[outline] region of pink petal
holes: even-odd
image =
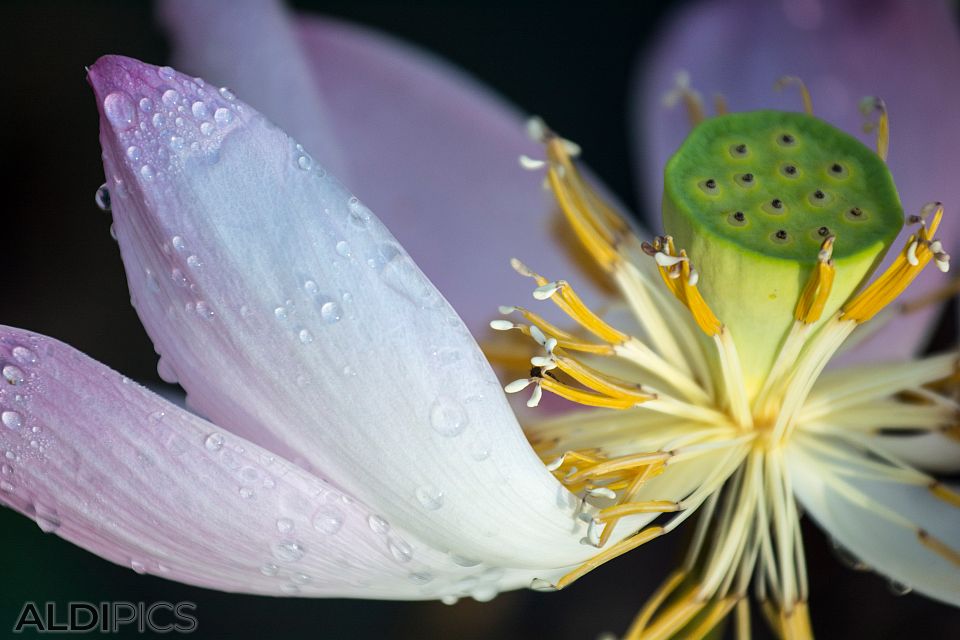
[[[954,124],[953,106],[960,101],[960,41],[947,3],[892,0],[877,3],[808,1],[780,3],[763,0],[711,1],[694,3],[676,16],[638,72],[636,88],[637,155],[643,166],[644,185],[651,213],[659,212],[663,165],[689,131],[682,109],[667,110],[661,98],[673,85],[676,71],[688,70],[693,84],[709,100],[716,92],[725,94],[733,111],[765,108],[802,109],[796,89],[777,94],[771,87],[781,75],[798,75],[810,86],[815,114],[851,133],[859,133],[862,122],[857,103],[863,96],[876,95],[885,99],[891,118],[890,166],[907,212],[916,212],[926,201],[941,200],[947,204],[948,215],[941,234],[949,251],[960,249],[960,223],[953,218],[960,207],[960,185],[953,170],[960,160],[960,128]],[[935,307],[895,320],[848,357],[848,361],[909,357],[925,344],[937,311]],[[907,298],[943,285],[946,277],[932,268],[911,287]]]
[[[172,71],[113,56],[100,59],[89,72],[103,114],[101,134],[107,177],[117,195],[113,199],[114,223],[136,308],[160,355],[188,393],[190,405],[216,422],[295,461],[301,460],[434,547],[501,566],[553,569],[590,556],[591,548],[580,543],[582,525],[573,526],[574,502],[535,455],[523,435],[486,360],[456,314],[369,209],[312,160],[298,145],[247,105]],[[133,107],[146,99],[157,108],[149,115]],[[158,113],[166,124],[151,126]],[[429,496],[443,493],[442,505]]]
[[[282,458],[185,411],[61,342],[17,329],[0,326],[0,503],[36,520],[42,530],[52,532],[117,564],[178,581],[221,590],[272,595],[339,596],[417,599],[448,595],[488,594],[491,590],[528,584],[530,575],[483,566],[459,567],[448,554],[430,548],[346,494]]]
[[[286,129],[313,151],[314,122],[335,132],[346,167],[344,182],[374,209],[478,337],[485,335],[499,305],[527,303],[530,285],[509,268],[509,258],[519,257],[552,279],[575,276],[567,245],[556,237],[553,198],[541,189],[542,175],[521,169],[517,160],[521,154],[542,158],[543,151],[526,137],[524,116],[465,73],[418,49],[375,32],[333,20],[316,18],[301,19],[299,57],[289,51],[269,63],[282,68],[307,66],[313,74],[279,90],[271,84],[259,63],[250,68],[235,44],[259,55],[259,46],[248,46],[248,21],[260,25],[252,43],[288,37],[285,30],[267,34],[264,26],[274,22],[273,18],[256,21],[249,15],[254,8],[244,5],[244,21],[236,30],[226,30],[224,15],[235,3],[205,3],[200,11],[194,3],[169,2],[163,13],[174,37],[177,61],[213,79],[233,86],[274,121],[283,124],[290,120],[284,110],[300,108],[300,93],[320,91],[324,109],[306,126]],[[588,300],[598,296],[587,277],[575,281]],[[313,154],[338,176],[342,169],[318,151]],[[272,5],[258,4],[257,11],[273,17]]]

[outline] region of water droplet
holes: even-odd
[[[206,122],[201,123],[199,128],[201,133],[206,136],[208,136],[212,134],[215,128],[212,122],[204,121]]]
[[[396,561],[401,562],[408,562],[411,560],[413,553],[411,546],[405,541],[399,538],[391,538],[388,542],[388,549]]]
[[[285,594],[290,595],[294,595],[299,594],[300,590],[298,586],[294,584],[285,584],[281,586],[281,591]]]
[[[350,377],[353,377],[357,375],[357,373],[351,366],[347,365],[342,369],[343,375]]]
[[[279,306],[275,308],[274,313],[275,317],[280,320],[286,320],[288,317],[288,312],[285,306]]]
[[[0,474],[7,475],[9,475],[13,473],[13,469],[10,465],[6,464],[5,464],[1,466],[0,467]]]
[[[304,344],[312,343],[314,339],[313,334],[309,330],[305,329],[301,329],[298,334],[299,341]]]
[[[143,178],[149,180],[155,178],[155,172],[151,165],[145,164],[140,168],[140,173]]]
[[[185,144],[184,138],[180,136],[176,135],[172,135],[169,140],[169,144],[170,148],[174,151],[178,151],[182,150]]]
[[[379,534],[386,534],[390,529],[389,523],[379,515],[373,514],[368,517],[368,525],[373,532]]]
[[[457,603],[459,599],[456,595],[445,595],[441,597],[441,602],[446,605],[451,606]]]
[[[9,384],[14,385],[22,384],[25,380],[25,376],[22,370],[18,367],[14,365],[5,365],[2,370],[2,374],[3,376]]]
[[[164,125],[164,116],[160,113],[155,113],[151,118],[151,122],[154,127],[158,129]]]
[[[245,499],[249,499],[254,496],[254,492],[252,488],[248,487],[240,487],[238,492],[241,498]]]
[[[475,461],[480,462],[487,460],[490,456],[490,451],[488,447],[484,445],[480,444],[476,444],[471,448],[470,453],[471,458]]]
[[[141,562],[136,560],[132,560],[130,564],[132,570],[141,575],[146,573],[146,566]]]
[[[220,95],[225,99],[230,101],[235,100],[235,95],[226,87],[221,87],[219,90]]]
[[[454,437],[462,433],[468,423],[468,417],[466,411],[459,402],[447,396],[441,395],[434,402],[430,410],[430,423],[434,430],[445,437]]]
[[[168,106],[172,107],[178,102],[180,98],[179,94],[176,90],[172,89],[168,89],[162,94],[161,98],[163,103]]]
[[[19,344],[12,349],[12,357],[19,363],[25,365],[32,365],[38,363],[38,357],[33,351],[26,347]]]
[[[420,585],[424,585],[430,582],[433,578],[432,574],[425,572],[413,572],[408,575],[408,579],[415,584]]]
[[[51,533],[56,531],[61,525],[59,516],[54,509],[45,507],[37,504],[35,508],[36,511],[35,520],[40,529],[45,533]]]
[[[112,222],[109,228],[109,234],[111,238],[115,241],[117,241],[117,236],[115,226]]]
[[[890,592],[897,596],[903,596],[912,592],[913,590],[912,586],[890,578],[888,581],[888,588]]]
[[[478,602],[484,603],[493,600],[499,593],[495,586],[489,585],[484,585],[473,589],[470,593],[471,597]]]
[[[441,508],[444,503],[444,496],[443,492],[430,485],[420,486],[416,491],[416,497],[423,507],[428,510],[436,510]]]
[[[289,518],[279,518],[276,523],[277,529],[280,533],[288,533],[293,530],[294,526],[294,522]]]
[[[277,544],[274,548],[274,554],[279,560],[287,562],[294,562],[299,560],[304,556],[306,552],[303,546],[297,541],[286,540]]]
[[[316,282],[312,280],[307,280],[304,284],[304,289],[308,294],[313,295],[317,295],[318,291],[319,291],[318,286]]]
[[[133,126],[135,118],[135,106],[127,95],[119,92],[113,92],[106,96],[103,104],[104,112],[108,120],[116,127],[122,130],[126,130]]]
[[[450,557],[451,559],[456,565],[467,568],[474,567],[480,564],[480,561],[469,558],[456,554],[451,554]]]
[[[157,71],[158,75],[162,80],[169,81],[175,77],[175,73],[174,69],[168,66],[161,66]]]
[[[209,304],[202,300],[196,302],[196,311],[198,315],[202,318],[207,320],[211,320],[215,315],[214,309],[210,308]]]
[[[304,154],[305,155],[300,155],[297,159],[297,164],[299,168],[305,170],[309,170],[312,166],[313,162],[312,158],[308,155]]]
[[[268,562],[261,566],[260,571],[263,575],[270,577],[271,576],[275,576],[279,573],[279,568],[276,564]]]
[[[232,111],[223,107],[219,107],[214,113],[214,120],[218,123],[222,125],[228,124],[232,121],[233,117]]]
[[[351,250],[348,242],[341,240],[336,245],[336,250],[339,255],[346,257],[351,257]]]
[[[831,540],[831,544],[832,550],[837,559],[845,566],[856,571],[869,571],[870,567],[856,556],[849,550],[836,540]]]
[[[110,211],[111,207],[110,192],[105,182],[97,190],[95,194],[95,202],[99,209],[103,211]]]
[[[173,282],[179,286],[184,287],[188,287],[188,280],[181,270],[178,268],[174,268],[171,272],[171,278]]]
[[[171,238],[171,243],[173,247],[177,250],[181,252],[185,251],[186,245],[184,240],[182,236],[176,235]]]
[[[157,371],[160,378],[165,382],[172,384],[178,384],[178,378],[176,373],[167,359],[161,357],[158,362],[157,367]]]
[[[205,104],[201,101],[195,101],[191,106],[191,111],[194,117],[201,120],[207,118],[209,114],[208,110]]]
[[[339,509],[332,507],[323,507],[313,516],[312,523],[314,528],[320,532],[328,535],[332,535],[336,533],[342,528],[344,519],[343,513]]]
[[[349,217],[350,222],[355,226],[359,228],[368,228],[373,213],[355,197],[351,197],[348,201]]]
[[[218,433],[213,433],[208,436],[205,440],[205,446],[208,450],[213,451],[219,451],[222,447],[224,443],[224,439],[222,435]]]
[[[299,585],[303,585],[309,583],[312,579],[310,575],[303,573],[295,573],[290,576],[291,583],[292,582]]]
[[[320,309],[321,316],[326,323],[334,323],[340,320],[342,316],[342,310],[338,304],[334,302],[325,302]]]
[[[141,150],[138,146],[132,145],[126,148],[126,154],[129,159],[133,161],[138,161],[142,156]]]

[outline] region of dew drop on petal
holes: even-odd
[[[212,134],[215,128],[215,126],[210,122],[206,121],[200,124],[200,131],[203,135],[208,136]]]
[[[149,180],[155,178],[155,171],[152,166],[148,164],[144,164],[140,169],[140,174],[144,179]]]
[[[162,94],[161,99],[164,104],[170,107],[174,106],[178,102],[180,98],[179,94],[176,90],[172,89],[168,89]]]
[[[226,100],[231,101],[235,100],[235,95],[226,87],[221,87],[219,90],[220,95]]]
[[[218,123],[222,125],[228,124],[232,121],[233,117],[232,111],[223,107],[219,107],[214,113],[214,120]]]
[[[198,119],[203,119],[207,118],[209,114],[206,105],[201,101],[195,101],[191,106],[191,111],[194,117]]]
[[[279,568],[276,564],[268,562],[261,566],[260,571],[262,575],[270,577],[278,575]]]
[[[349,217],[350,222],[356,227],[361,228],[365,228],[369,226],[372,214],[370,210],[355,197],[351,197],[348,201]]]
[[[120,92],[113,92],[105,97],[103,105],[105,115],[112,125],[122,130],[126,130],[133,126],[135,118],[135,108],[133,103],[129,97],[125,94]]]
[[[32,365],[37,363],[39,359],[35,353],[27,347],[20,345],[13,348],[11,353],[14,359],[19,363],[23,365]]]
[[[136,560],[132,560],[130,564],[132,570],[141,575],[146,573],[146,566],[141,562]]]
[[[288,533],[293,530],[294,526],[294,522],[289,518],[279,518],[276,523],[277,529],[280,533]]]
[[[389,551],[395,560],[399,562],[408,562],[412,559],[413,551],[410,545],[405,541],[399,538],[391,538],[387,543]]]
[[[436,510],[441,508],[444,503],[444,493],[432,486],[426,485],[419,487],[416,491],[416,496],[421,505],[428,510]]]
[[[314,338],[312,334],[309,330],[305,329],[301,329],[298,333],[298,337],[299,341],[303,344],[308,344],[313,342]]]
[[[218,433],[213,433],[208,436],[205,440],[205,446],[208,450],[213,451],[218,451],[222,449],[224,443],[224,439],[222,435]]]
[[[314,528],[320,532],[328,535],[332,535],[336,533],[342,528],[344,519],[342,512],[338,509],[331,507],[324,507],[317,512],[313,517],[312,522]]]
[[[337,303],[328,301],[323,304],[320,310],[321,316],[326,323],[334,323],[340,320],[342,316],[342,310]]]
[[[413,572],[408,575],[408,579],[413,583],[419,585],[424,585],[430,582],[433,578],[432,574],[423,570],[422,572]]]
[[[238,492],[241,498],[246,499],[251,499],[254,495],[254,491],[249,487],[243,486],[239,488]]]
[[[306,552],[302,544],[296,541],[286,540],[277,544],[274,548],[274,554],[279,560],[287,562],[294,562],[299,560],[304,556]]]
[[[441,395],[433,403],[430,410],[430,423],[433,429],[440,434],[447,437],[454,437],[462,433],[468,423],[468,417],[466,411],[459,402],[447,396]]]
[[[368,525],[373,532],[379,534],[386,534],[390,529],[389,523],[379,515],[373,514],[368,517]]]
[[[103,211],[110,211],[111,207],[110,193],[106,183],[103,183],[97,190],[95,194],[95,202],[98,208]]]
[[[25,376],[22,370],[18,367],[14,365],[5,365],[2,370],[2,375],[9,385],[18,385],[23,383],[25,379]]]
[[[162,80],[169,81],[175,77],[175,73],[174,69],[168,66],[162,66],[157,70],[158,75]]]
[[[336,245],[336,250],[339,255],[346,257],[351,257],[351,250],[348,242],[341,240]]]

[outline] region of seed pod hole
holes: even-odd
[[[744,227],[747,223],[745,214],[741,211],[736,211],[729,214],[727,220],[730,225],[738,227]]]
[[[782,199],[778,198],[774,198],[763,204],[761,208],[766,212],[772,215],[783,215],[786,211],[786,205]]]
[[[750,173],[746,173],[742,174],[739,174],[734,178],[738,185],[744,188],[750,188],[755,186],[756,182],[754,174]]]
[[[770,237],[771,241],[777,244],[781,244],[781,245],[789,243],[791,240],[790,236],[786,230],[780,229],[773,233]]]
[[[708,178],[700,182],[698,185],[703,192],[708,195],[714,196],[719,194],[719,191],[716,180],[712,178]]]
[[[855,206],[848,209],[844,212],[844,217],[848,220],[858,222],[866,220],[868,217],[867,213],[860,207]]]
[[[786,164],[781,166],[781,174],[789,178],[797,178],[799,175],[799,170],[797,166],[793,164]]]
[[[786,132],[781,132],[777,137],[777,142],[780,146],[785,147],[792,147],[796,145],[797,141],[794,135],[790,133]]]
[[[848,177],[849,173],[846,166],[840,163],[834,162],[828,168],[828,174],[833,177],[839,179],[843,179]]]
[[[730,155],[735,158],[743,158],[749,155],[749,151],[747,145],[743,143],[738,143],[730,147]]]

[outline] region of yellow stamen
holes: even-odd
[[[666,640],[673,637],[695,617],[706,605],[707,601],[700,598],[696,588],[690,590],[677,602],[668,608],[645,630],[635,636],[626,636],[631,640]]]
[[[814,116],[811,95],[807,87],[801,78],[794,76],[783,76],[775,84],[775,89],[779,91],[787,86],[792,85],[797,86],[801,94],[805,113],[809,116]]]
[[[622,540],[606,550],[594,556],[574,570],[560,578],[554,586],[558,589],[562,589],[601,565],[650,541],[663,534],[663,527],[655,526],[644,529],[629,537]]]
[[[629,502],[606,508],[599,511],[595,519],[602,523],[607,523],[612,520],[617,520],[627,516],[645,513],[668,513],[677,511],[681,508],[678,503],[666,500],[653,500],[642,502]]]
[[[650,479],[659,475],[665,470],[665,465],[654,465],[645,468],[632,479],[628,485],[624,487],[625,490],[621,496],[619,503],[622,504],[632,501],[640,490],[646,483]],[[619,521],[620,517],[611,517],[606,521],[598,543],[599,548],[605,546]],[[613,488],[612,484],[607,486]]]
[[[658,267],[664,282],[677,299],[689,310],[700,329],[707,335],[712,337],[718,335],[722,329],[722,325],[705,301],[697,288],[697,278],[692,270],[685,251],[681,250],[678,256],[674,253],[673,240],[668,236],[665,243],[658,240],[653,247],[655,251],[670,257],[679,257],[680,261],[668,266],[661,265],[658,261]]]
[[[957,566],[960,566],[960,553],[948,546],[940,540],[932,536],[926,531],[922,529],[917,529],[917,536],[921,544]]]
[[[854,297],[843,307],[841,318],[859,323],[868,321],[900,295],[919,274],[934,256],[930,246],[931,240],[939,225],[943,215],[943,207],[938,205],[929,227],[921,227],[919,233],[910,236],[905,247],[886,271],[865,289]]]
[[[627,455],[604,461],[592,467],[578,471],[567,479],[571,483],[586,479],[594,479],[605,476],[626,471],[636,471],[651,465],[660,465],[672,457],[672,453],[659,451],[655,452]]]
[[[718,93],[714,95],[714,110],[717,115],[726,115],[729,111],[729,110],[726,98],[723,94]]]
[[[539,380],[542,388],[568,400],[584,405],[620,409],[625,409],[636,405],[637,401],[631,398],[613,398],[575,388],[545,376]]]
[[[566,373],[585,386],[594,391],[615,398],[631,400],[636,404],[656,398],[656,395],[645,391],[640,386],[616,379],[576,361],[558,354],[555,358],[557,368]]]
[[[808,608],[806,602],[798,602],[789,610],[785,610],[781,611],[779,617],[783,640],[812,640],[813,636],[809,618]]]
[[[885,103],[880,97],[867,97],[862,100],[860,106],[862,113],[866,116],[870,116],[873,112],[877,112],[877,122],[865,123],[864,128],[865,132],[876,131],[877,137],[876,147],[878,156],[883,160],[886,161],[888,155],[889,143],[889,118]]]
[[[835,270],[831,260],[832,251],[835,237],[831,235],[822,243],[818,260],[811,273],[798,301],[795,311],[795,319],[806,324],[816,323],[820,318],[827,300],[830,294],[835,274]]]
[[[624,638],[624,640],[637,640],[655,613],[680,585],[687,576],[686,572],[679,570],[675,570],[667,579],[654,593],[641,610],[632,623],[630,628]]]
[[[728,596],[712,603],[707,609],[706,615],[703,618],[695,627],[685,632],[685,637],[691,640],[702,640],[726,617],[741,598],[737,596]]]
[[[960,494],[952,490],[942,483],[935,481],[929,485],[929,489],[935,497],[955,507],[960,508]]]

